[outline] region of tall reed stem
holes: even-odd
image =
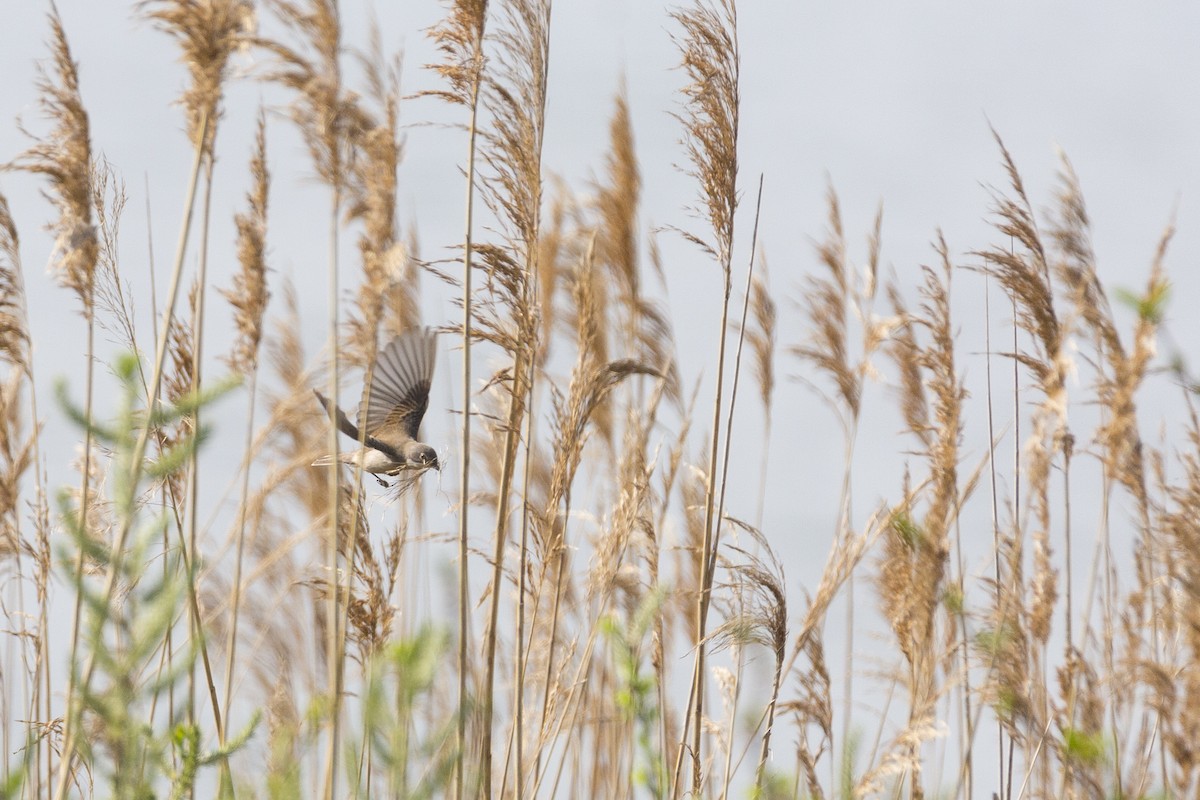
[[[473,278],[473,225],[475,190],[477,126],[480,73],[477,69],[471,88],[464,218],[463,304],[462,422],[458,546],[458,683],[456,728],[457,748],[455,763],[455,799],[462,800],[464,793],[464,755],[466,751],[467,691],[469,666],[469,567],[468,563],[470,484],[472,371],[471,366]]]
[[[333,463],[329,471],[328,496],[330,524],[325,553],[329,574],[326,608],[326,645],[329,715],[329,736],[324,767],[324,797],[332,800],[336,793],[340,719],[340,708],[344,653],[339,651],[341,619],[338,608],[340,585],[338,571],[339,507],[339,486],[341,471],[338,460],[339,444],[337,423],[335,418],[339,385],[339,340],[338,333],[339,311],[338,247],[341,206],[341,187],[335,183],[332,187],[329,227],[328,260],[328,328],[330,355],[330,369],[327,387],[331,400],[329,404],[329,426],[327,444]],[[348,546],[352,549],[356,544],[351,540]],[[333,173],[336,177],[339,173],[336,168]]]
[[[153,415],[157,407],[171,324],[177,302],[204,152],[204,144],[209,126],[208,116],[204,115],[200,121],[184,204],[184,215],[178,239],[169,291],[169,298],[159,330],[158,345],[148,401],[148,417]],[[70,767],[77,744],[77,690],[85,695],[89,692],[96,662],[95,653],[89,653],[77,688],[70,680],[67,697],[67,718],[64,724],[62,752],[53,800],[64,800],[70,783]],[[104,588],[99,598],[101,607],[108,607],[111,603],[122,564],[125,546],[133,521],[131,517],[122,519],[112,545],[112,558],[104,582]],[[148,423],[139,432],[131,462],[134,473],[132,483],[141,475],[151,427]],[[75,621],[72,637],[72,671],[77,652],[79,619]]]

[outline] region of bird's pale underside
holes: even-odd
[[[339,430],[355,441],[355,448],[338,454],[339,462],[360,466],[386,485],[380,475],[397,475],[403,472],[440,468],[436,452],[429,446],[418,441],[419,427],[427,408],[436,355],[436,334],[426,328],[407,332],[395,338],[379,353],[373,369],[365,407],[360,407],[356,424],[350,421],[341,409],[334,406],[333,411]],[[314,461],[314,465],[328,465],[334,462],[329,454]],[[332,408],[329,400],[314,390],[318,399],[328,412]],[[360,449],[357,445],[360,439],[365,443]]]

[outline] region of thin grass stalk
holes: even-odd
[[[462,800],[465,786],[464,759],[466,749],[467,691],[469,664],[468,636],[470,617],[469,577],[469,538],[472,372],[473,272],[474,238],[473,234],[479,99],[482,80],[483,56],[482,52],[484,27],[486,23],[486,0],[476,11],[475,25],[468,27],[472,31],[467,101],[469,112],[464,208],[463,258],[462,407],[460,488],[459,499],[460,512],[458,536],[458,643],[457,748],[455,764],[455,799]]]
[[[1019,361],[1013,357],[1013,384],[1014,442],[1013,451],[1014,493],[1014,509],[1020,509],[1021,481],[1020,456],[1021,444],[1021,408],[1020,404]],[[1000,766],[1002,771],[1007,771],[1006,780],[1007,789],[1006,800],[1011,800],[1013,785],[1013,766],[1015,741],[1010,738],[1006,765],[1002,762]],[[1018,353],[1018,334],[1019,328],[1016,296],[1010,297],[1013,314],[1012,327],[1012,353]],[[1014,515],[1015,535],[1019,540],[1022,536],[1020,525],[1020,511]],[[1010,237],[1010,256],[1015,248],[1014,241]]]
[[[266,286],[264,257],[269,186],[269,174],[267,168],[265,118],[260,112],[255,151],[250,167],[256,184],[248,198],[250,207],[247,213],[236,215],[235,222],[238,229],[238,256],[242,271],[235,279],[234,287],[225,295],[235,307],[235,315],[240,337],[229,363],[235,370],[249,373],[247,420],[244,439],[237,530],[235,537],[235,558],[229,626],[226,648],[224,714],[228,723],[233,693],[238,631],[242,598],[242,584],[251,470],[254,448],[254,429],[259,371],[258,353],[262,334],[262,318],[268,298]]]
[[[706,571],[711,589],[712,578],[716,570],[722,522],[724,513],[732,437],[733,422],[739,383],[742,357],[754,272],[754,266],[764,177],[761,173],[757,194],[744,299],[736,350],[729,408],[726,416],[725,435],[726,446],[723,455],[721,477],[721,486],[713,536],[712,550]],[[707,604],[711,599],[709,591],[705,590],[702,594]]]
[[[83,598],[82,584],[85,555],[81,546],[77,554],[73,577],[76,594],[73,617],[70,654],[68,664],[68,682],[66,700],[67,710],[63,731],[64,746],[60,762],[60,777],[64,787],[71,760],[71,751],[67,744],[73,741],[78,723],[73,707],[75,666],[77,662],[79,639],[83,618],[82,602]],[[88,309],[86,315],[85,417],[90,421],[92,417],[94,362],[94,310]],[[89,481],[91,467],[92,433],[90,426],[85,430],[80,510],[80,531],[88,531]],[[87,685],[85,681],[83,693],[87,693]]]
[[[702,602],[709,603],[712,579],[717,567],[716,558],[719,547],[722,521],[724,514],[733,425],[742,356],[752,288],[758,229],[760,217],[764,175],[760,174],[756,202],[746,283],[736,351],[729,409],[726,417],[725,440],[726,444],[723,457],[720,496],[718,504],[710,560],[705,570],[709,587],[702,590]],[[731,711],[729,742],[726,756],[725,777],[720,795],[723,800],[727,797],[731,775],[730,771],[733,747],[733,711]],[[737,674],[738,678],[734,703],[740,695],[740,679],[742,667],[742,648],[738,648]]]
[[[565,564],[564,549],[568,531],[571,509],[572,487],[569,483],[564,489],[563,504],[563,519],[562,530],[553,551],[555,562],[554,593],[551,610],[551,618],[548,639],[549,645],[543,682],[543,694],[541,712],[542,726],[544,730],[550,707],[551,691],[555,666],[555,643],[559,622]],[[535,774],[540,772],[541,753],[539,749],[535,766]]]
[[[340,621],[337,648],[339,655],[339,680],[344,682],[344,657],[346,646],[346,637],[349,629],[353,580],[355,573],[358,546],[351,543],[345,569],[346,581],[344,588],[337,590],[343,592],[346,599]],[[364,465],[361,460],[355,465],[350,504],[351,516],[349,536],[352,543],[357,542],[361,513],[361,499],[363,488]],[[374,364],[377,356],[378,314],[374,312],[371,316],[371,345],[368,353],[367,368],[365,372],[360,407],[367,408],[374,374]],[[359,431],[357,446],[361,451],[366,445],[367,430],[364,424]],[[361,787],[361,758],[360,773],[356,778],[352,795],[357,798]],[[369,739],[364,738],[364,752],[370,752]],[[341,468],[335,462],[334,469],[340,476]],[[343,692],[339,684],[338,697]],[[371,785],[368,778],[367,789]]]
[[[469,662],[468,638],[470,618],[469,577],[469,535],[472,373],[473,274],[474,240],[473,232],[478,126],[478,109],[484,66],[483,40],[487,16],[487,0],[455,0],[445,21],[431,31],[431,35],[446,56],[446,62],[432,66],[449,82],[448,90],[433,93],[452,104],[466,106],[468,110],[467,164],[465,174],[464,225],[463,241],[462,412],[458,542],[458,676],[456,722],[456,749],[454,769],[454,798],[462,800],[465,790],[464,762],[467,736],[467,697]]]
[[[781,684],[783,663],[783,652],[778,650],[775,654],[775,661],[771,686],[770,700],[766,710],[766,722],[762,738],[759,759],[755,772],[755,780],[753,797],[761,797],[764,790],[764,781],[766,774],[767,761],[770,753],[770,743],[773,730]]]
[[[204,152],[203,146],[209,124],[208,116],[204,114],[199,123],[200,134],[195,140],[193,161],[185,194],[184,213],[177,244],[168,297],[168,301],[159,330],[158,345],[150,387],[148,416],[152,416],[157,409],[165,359],[169,341],[168,334],[177,302]],[[77,688],[71,680],[68,685],[67,705],[68,711],[64,727],[62,751],[53,800],[64,800],[69,787],[70,765],[74,755],[77,733],[73,718],[78,715],[72,709]],[[100,596],[101,605],[106,607],[111,603],[133,518],[123,518],[112,546],[113,557],[104,581],[104,588]],[[151,426],[145,425],[139,433],[131,461],[136,477],[141,473]],[[79,689],[86,695],[89,691],[95,667],[95,655],[90,653],[82,671]],[[77,653],[77,621],[73,628],[72,654]]]
[[[683,29],[683,39],[679,42],[684,68],[692,82],[684,91],[691,112],[684,120],[685,143],[692,161],[692,174],[701,183],[701,194],[716,243],[715,249],[694,235],[687,237],[713,256],[722,272],[723,288],[705,504],[705,519],[701,561],[700,590],[696,605],[696,647],[688,711],[675,768],[673,796],[678,794],[689,724],[693,757],[702,761],[701,742],[703,711],[707,616],[713,576],[708,566],[714,563],[714,513],[716,506],[716,477],[720,444],[720,422],[722,413],[729,306],[732,287],[732,253],[736,207],[739,56],[737,38],[736,10],[732,0],[722,0],[718,10],[700,2],[693,11],[678,10],[672,15]],[[693,791],[699,791],[698,771],[693,780]]]
[[[339,652],[339,644],[342,640],[341,621],[338,605],[339,484],[340,480],[338,427],[335,418],[336,402],[330,401],[330,422],[327,441],[333,464],[329,472],[328,484],[330,524],[325,555],[330,575],[331,589],[326,600],[327,630],[326,639],[330,713],[328,746],[323,770],[324,782],[323,797],[332,800],[336,793],[340,719],[340,707],[344,652]],[[338,397],[339,381],[339,311],[338,248],[341,206],[341,187],[335,183],[331,188],[327,274],[328,308],[327,324],[330,352],[330,371],[327,388],[330,398]],[[353,540],[350,545],[351,551],[355,550]]]
[[[147,238],[147,262],[150,293],[150,311],[152,320],[158,318],[156,274],[152,230],[151,198],[148,174],[144,174]],[[160,679],[164,669],[173,671],[174,639],[174,626],[170,626],[164,635],[163,649],[157,671],[156,680]],[[167,692],[167,719],[175,719],[175,682],[170,682]],[[169,506],[167,498],[170,481],[163,481],[160,487],[159,494],[164,508]],[[164,554],[170,551],[169,530],[164,526],[162,544]],[[157,692],[152,699],[149,717],[153,721],[157,708],[159,696]],[[157,352],[158,342],[158,329],[151,325],[152,347]],[[168,560],[164,558],[162,562],[164,582],[171,572]],[[148,385],[144,385],[148,404],[150,395]],[[172,768],[177,767],[177,761],[172,753]],[[142,367],[139,359],[139,373],[143,373]],[[144,769],[144,759],[138,769]]]
[[[223,706],[225,720],[229,719],[232,700],[237,646],[237,638],[242,598],[242,586],[250,479],[251,455],[253,447],[258,379],[258,369],[256,364],[249,373],[247,423],[243,443],[243,451],[246,455],[243,461],[240,494],[238,508],[238,526],[235,545],[235,560],[230,603],[230,619],[226,647],[226,683]]]
[[[524,708],[526,665],[524,642],[525,620],[526,581],[530,520],[530,506],[529,495],[531,464],[531,448],[535,433],[534,392],[531,384],[529,407],[527,416],[526,443],[522,496],[523,502],[521,540],[519,560],[516,649],[515,718],[515,780],[516,798],[524,797],[524,761],[523,757],[524,725]]]
[[[990,331],[990,273],[985,271],[984,277],[985,313],[985,375],[987,420],[989,441],[994,443],[996,439],[994,420],[991,358],[992,354]],[[991,515],[994,561],[994,576],[998,605],[1001,582],[1001,555],[999,527],[998,496],[994,454],[995,450],[994,445],[988,449],[988,466],[991,494]],[[998,760],[1001,765],[1003,761],[1004,739],[1003,724],[997,719]],[[1005,796],[1003,768],[998,770],[998,795]]]
[[[484,644],[485,677],[481,707],[481,776],[483,797],[492,798],[492,750],[497,638],[505,547],[509,534],[511,494],[522,427],[538,358],[538,324],[539,248],[542,188],[541,167],[549,52],[550,0],[516,0],[505,7],[509,27],[500,34],[502,79],[490,82],[494,128],[487,153],[493,172],[487,188],[493,209],[507,224],[508,251],[493,246],[486,253],[491,277],[503,284],[494,297],[511,312],[515,330],[493,319],[489,326],[493,340],[500,340],[513,355],[508,411],[504,426],[501,473],[497,489],[494,556],[489,615]]]
[[[716,385],[706,493],[705,530],[701,557],[703,565],[695,620],[697,640],[689,713],[691,725],[693,758],[700,759],[703,707],[707,615],[713,575],[710,567],[715,563],[714,515],[716,488],[716,473],[722,405],[722,390],[728,319],[728,307],[732,288],[730,272],[726,269],[725,273],[720,332],[718,345]],[[682,765],[683,748],[676,766],[677,778]],[[693,784],[692,791],[699,791],[700,787]]]
[[[469,532],[472,374],[471,363],[472,328],[473,223],[479,81],[478,77],[472,84],[467,157],[464,222],[463,297],[463,364],[462,368],[463,390],[463,421],[461,430],[460,513],[458,537],[458,607],[459,645],[458,649],[457,740],[455,795],[456,800],[462,800],[464,789],[464,756],[466,749],[467,691],[469,663],[468,642],[470,614],[468,546]]]
[[[33,578],[39,606],[31,686],[26,686],[27,695],[25,706],[30,720],[50,720],[50,679],[48,617],[48,591],[51,563],[45,517],[42,512],[45,490],[37,398],[30,347],[28,303],[20,254],[19,237],[4,194],[0,194],[0,283],[8,294],[0,303],[0,313],[8,306],[16,318],[13,331],[5,332],[5,349],[10,346],[17,352],[11,358],[14,367],[24,373],[29,399],[35,492],[38,499],[34,506],[38,542],[34,558],[37,570]],[[52,748],[38,739],[32,759],[27,759],[26,764],[33,763],[32,782],[22,784],[22,790],[31,789],[36,797],[42,794],[43,762],[47,791],[53,776],[51,760]],[[17,542],[16,557],[18,575],[24,575],[19,514],[14,514],[14,538]],[[24,588],[17,586],[19,614],[25,618]],[[5,780],[9,779],[10,769],[6,759]],[[9,735],[6,724],[4,735],[7,744]],[[14,334],[13,341],[8,341],[8,334]]]
[[[20,468],[11,460],[13,445],[20,436],[20,415],[11,413],[19,401],[22,382],[30,382],[28,316],[26,311],[19,253],[19,238],[4,195],[0,192],[0,360],[9,362],[5,377],[12,381],[13,392],[4,398],[4,418],[0,423],[5,439],[0,446],[5,455],[5,466],[13,470],[2,479],[4,499],[0,501],[0,525],[4,525],[3,518],[11,515],[9,524],[4,526],[4,544],[13,548],[12,556],[17,578],[5,587],[9,596],[2,601],[5,618],[11,617],[10,603],[14,606],[23,628],[28,617],[23,580],[28,571],[25,564],[25,543],[18,504],[9,502],[9,491],[15,499],[23,472],[28,469],[28,460]],[[21,661],[25,671],[20,680],[23,697],[19,705],[28,715],[28,719],[37,719],[35,697],[39,688],[40,670],[35,663],[31,668],[22,637],[9,636],[4,649],[3,673],[0,677],[0,719],[12,719],[16,715],[9,676],[17,674],[15,649],[21,648]],[[39,744],[31,759],[26,748],[23,767],[27,772],[29,764],[34,763],[34,785],[40,775],[41,748]],[[0,737],[5,753],[13,752],[10,726],[6,723]],[[10,784],[13,765],[6,760],[0,768],[5,786]],[[37,435],[37,419],[34,415],[32,428],[34,440]],[[22,787],[27,789],[30,782],[24,781]],[[26,452],[16,458],[27,459]]]
[[[512,374],[512,382],[508,416],[505,422],[503,453],[504,457],[498,488],[491,597],[488,626],[484,644],[485,666],[484,697],[482,707],[482,723],[481,776],[483,797],[490,799],[492,795],[492,782],[491,725],[493,717],[496,650],[498,636],[499,602],[502,593],[504,552],[507,539],[507,518],[510,513],[510,492],[515,470],[518,432],[522,424],[525,407],[527,370],[533,370],[532,364],[526,367],[526,361],[530,359],[523,344],[516,354]]]
[[[197,583],[198,573],[193,567],[198,564],[197,515],[199,485],[198,474],[198,448],[193,448],[189,466],[187,534],[184,538],[182,551],[187,584],[190,614],[191,640],[197,643],[219,743],[223,746],[226,741],[225,729],[211,665],[199,603]],[[199,392],[201,387],[202,349],[209,227],[215,157],[210,150],[206,158],[197,270],[196,304],[193,318],[192,351],[194,362],[192,373],[192,392]],[[223,758],[220,763],[221,797],[233,796],[232,776],[228,760]],[[195,662],[189,668],[189,718],[195,722]],[[201,423],[201,409],[197,407],[192,418],[193,430],[199,432]]]

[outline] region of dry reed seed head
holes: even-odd
[[[100,328],[108,333],[123,347],[134,352],[138,350],[133,296],[128,281],[121,276],[119,250],[120,226],[128,199],[125,183],[108,160],[101,157],[92,169],[92,193],[98,241],[98,258],[93,291],[95,306],[98,312],[96,320]]]
[[[268,392],[269,424],[271,449],[287,467],[280,480],[287,492],[308,515],[311,520],[325,519],[329,503],[326,472],[311,468],[311,462],[324,451],[327,440],[326,417],[315,408],[311,387],[316,377],[308,368],[300,334],[301,326],[295,289],[289,281],[283,283],[284,316],[276,325],[276,334],[267,337],[268,360],[277,379],[276,384],[280,389]]]
[[[493,34],[495,46],[494,67],[484,77],[488,107],[492,114],[492,128],[481,132],[484,143],[481,153],[490,169],[483,179],[484,199],[506,226],[506,234],[520,254],[523,269],[535,271],[542,199],[541,156],[544,133],[549,47],[550,3],[546,0],[504,0],[500,5],[500,26]]]
[[[886,290],[896,317],[906,321],[898,327],[890,338],[887,351],[897,366],[899,374],[900,407],[909,431],[918,437],[927,448],[933,439],[924,375],[922,369],[921,349],[916,336],[918,324],[910,314],[899,288],[890,281]]]
[[[230,368],[236,372],[249,374],[257,368],[259,347],[262,339],[264,315],[270,296],[267,286],[266,245],[270,175],[267,164],[265,116],[260,108],[255,149],[249,165],[254,187],[247,194],[247,209],[234,215],[237,232],[237,254],[240,270],[234,275],[232,288],[221,292],[232,306],[238,335],[229,358]]]
[[[482,76],[484,61],[484,32],[486,24],[488,0],[447,0],[448,13],[441,21],[426,31],[443,57],[441,62],[425,65],[445,79],[449,86],[446,90],[432,90],[421,93],[443,98],[448,102],[470,107],[474,104]]]
[[[364,119],[357,96],[343,89],[340,59],[342,55],[340,19],[336,0],[307,0],[303,3],[286,0],[269,0],[268,5],[288,30],[301,41],[295,48],[274,39],[258,39],[256,43],[273,55],[277,63],[268,73],[268,79],[294,92],[297,96],[289,108],[290,117],[301,133],[318,176],[325,184],[338,191],[345,187],[350,166],[354,160],[353,145],[356,131],[362,127]]]
[[[848,338],[848,315],[855,302],[849,279],[845,240],[837,194],[830,186],[828,194],[829,224],[826,238],[817,248],[820,261],[827,271],[827,276],[809,276],[804,299],[800,305],[811,326],[811,343],[790,347],[792,354],[811,365],[832,380],[836,388],[836,397],[852,420],[859,415],[862,387],[861,372],[850,360]]]
[[[1056,245],[1057,253],[1054,262],[1054,273],[1072,301],[1075,313],[1091,331],[1102,351],[1101,356],[1110,362],[1124,357],[1124,349],[1113,321],[1109,302],[1095,269],[1095,257],[1091,241],[1090,222],[1077,176],[1065,153],[1060,153],[1061,162],[1054,214],[1050,233]]]
[[[1010,199],[997,191],[993,192],[993,225],[998,232],[1021,245],[1021,251],[1010,251],[1007,245],[995,245],[986,250],[974,253],[984,259],[984,270],[996,278],[1017,305],[1017,323],[1033,337],[1039,351],[1036,355],[1019,353],[1014,356],[1030,369],[1048,401],[1065,406],[1065,333],[1056,312],[1050,270],[1041,236],[1016,165],[997,134],[993,130],[1015,197]]]
[[[19,535],[19,523],[22,477],[32,462],[36,432],[24,438],[21,433],[24,425],[20,395],[24,389],[26,373],[19,367],[10,371],[6,380],[0,384],[0,561],[23,552],[32,553],[34,548]]]
[[[607,286],[595,265],[595,249],[596,237],[593,232],[579,266],[573,272],[571,290],[574,310],[579,369],[589,372],[608,361],[608,332],[606,326],[608,318]],[[607,404],[601,403],[593,411],[593,420],[605,441],[611,446],[613,442],[613,422],[611,410]]]
[[[957,513],[959,444],[962,436],[962,407],[967,395],[955,363],[955,333],[951,316],[950,293],[954,267],[945,241],[939,230],[935,245],[941,269],[924,268],[925,279],[922,289],[922,325],[929,331],[930,343],[920,354],[921,365],[928,374],[926,382],[934,398],[934,439],[929,445],[928,455],[934,493],[924,523],[944,559],[949,557],[948,539],[950,527]]]
[[[86,527],[82,534],[101,550],[111,545],[111,537],[117,523],[113,504],[107,497],[106,485],[108,474],[106,467],[106,454],[94,445],[87,463],[90,489],[87,496]],[[81,485],[73,485],[66,490],[69,505],[78,520],[83,504]],[[106,564],[85,553],[86,559],[84,567],[86,575],[100,575],[106,572]],[[82,474],[85,466],[84,445],[80,442],[70,468]]]
[[[384,266],[387,276],[384,296],[382,325],[385,340],[422,325],[422,318],[420,306],[421,267],[424,263],[417,231],[414,227],[409,229],[407,243],[394,243],[385,254]]]
[[[550,357],[557,323],[569,314],[558,307],[557,294],[561,285],[571,283],[572,266],[581,259],[579,239],[586,235],[576,202],[565,182],[558,178],[553,178],[554,188],[547,215],[542,218],[538,241],[537,270],[538,283],[537,288],[541,323],[540,332],[541,340],[544,344],[540,351],[539,367],[544,367]],[[562,320],[577,328],[577,324],[568,319]]]
[[[687,171],[699,182],[702,206],[715,238],[715,247],[694,236],[686,236],[714,256],[724,271],[727,283],[730,277],[735,212],[737,207],[737,147],[740,103],[739,94],[739,58],[736,10],[732,0],[718,0],[712,3],[699,0],[694,7],[673,10],[670,15],[683,31],[675,40],[681,55],[681,67],[689,80],[683,89],[685,112],[678,117],[684,126],[683,145],[692,164]]]
[[[609,150],[606,160],[606,183],[598,187],[596,202],[601,222],[601,232],[597,241],[599,259],[607,268],[621,290],[620,296],[627,309],[628,324],[636,330],[640,279],[638,256],[638,229],[637,220],[641,183],[627,98],[623,90],[616,98],[615,107],[609,128]]]
[[[35,143],[7,166],[46,177],[50,185],[48,195],[57,208],[59,218],[47,227],[56,236],[52,258],[59,284],[76,292],[88,317],[93,313],[94,273],[99,253],[96,232],[92,223],[92,165],[89,119],[80,94],[77,64],[73,61],[63,25],[56,8],[52,6],[49,16],[51,27],[51,68],[39,63],[37,87],[41,95],[39,101],[44,114],[54,125],[46,138],[35,138]]]
[[[25,301],[23,276],[20,259],[18,233],[5,196],[0,193],[0,357],[25,374],[29,375],[29,339]]]
[[[657,585],[657,553],[653,551],[653,530],[646,514],[651,503],[650,480],[654,468],[646,463],[645,451],[649,426],[639,417],[626,428],[617,471],[618,496],[609,521],[595,548],[589,582],[594,591],[606,592],[617,583],[622,574],[629,578],[622,586],[625,590],[625,598],[631,615]],[[631,543],[645,553],[649,549],[651,574],[644,577],[639,569],[625,560]],[[654,408],[648,412],[653,417]]]
[[[202,145],[208,156],[212,157],[222,94],[230,59],[235,51],[246,49],[251,42],[256,25],[253,3],[248,0],[141,0],[139,7],[146,18],[178,42],[181,52],[180,59],[188,69],[191,83],[180,98],[188,116],[188,134],[194,145]],[[197,142],[204,129],[205,142]]]
[[[385,298],[393,288],[414,293],[411,287],[391,285],[405,256],[396,224],[397,170],[404,154],[399,125],[400,82],[398,57],[390,60],[384,56],[378,26],[371,28],[371,43],[368,53],[360,57],[375,111],[369,113],[363,105],[359,105],[360,122],[351,129],[355,152],[350,172],[347,218],[362,222],[362,231],[357,242],[363,270],[363,280],[359,287],[356,308],[349,321],[350,341],[347,350],[352,362],[364,367],[373,362]],[[398,323],[404,326],[416,324],[411,310]],[[407,304],[415,307],[415,300]]]
[[[741,637],[741,641],[756,643],[770,650],[777,663],[782,663],[785,656],[788,634],[786,584],[783,567],[762,532],[745,522],[726,516],[725,520],[749,536],[758,552],[729,544],[728,549],[738,561],[725,565],[732,577],[722,588],[735,590],[738,594],[738,605],[722,625],[711,633],[715,649],[729,644],[730,637]]]
[[[750,308],[754,325],[748,329],[746,338],[754,358],[754,373],[759,389],[759,395],[769,424],[771,413],[771,404],[775,382],[774,358],[777,341],[777,316],[776,305],[771,296],[765,255],[760,255],[758,272],[754,276],[751,287]]]

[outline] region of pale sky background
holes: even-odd
[[[935,263],[929,243],[941,227],[959,264],[978,263],[964,254],[997,241],[986,223],[990,185],[1007,188],[988,122],[1003,136],[1039,209],[1051,204],[1058,146],[1069,155],[1079,175],[1093,223],[1100,276],[1106,287],[1141,289],[1161,231],[1174,212],[1178,229],[1166,263],[1173,287],[1166,325],[1186,357],[1200,363],[1200,270],[1200,108],[1198,104],[1200,4],[1188,2],[866,2],[800,3],[746,0],[739,8],[742,63],[741,180],[743,195],[734,286],[743,284],[757,177],[766,175],[760,236],[780,314],[778,375],[765,531],[784,560],[794,609],[819,576],[833,526],[842,454],[841,435],[830,412],[805,388],[789,379],[801,366],[783,351],[805,335],[795,304],[802,278],[817,268],[812,242],[824,234],[827,181],[840,193],[852,259],[861,264],[876,205],[884,203],[883,262],[913,297],[919,265]],[[695,200],[695,186],[674,165],[681,162],[677,57],[666,6],[646,0],[559,1],[553,13],[545,169],[581,191],[602,171],[614,96],[625,80],[643,180],[643,227],[675,225],[705,232],[683,209]],[[156,262],[163,275],[174,245],[190,152],[175,99],[187,79],[172,41],[137,18],[127,2],[61,0],[59,7],[80,72],[82,94],[91,116],[94,151],[110,160],[128,184],[130,202],[121,228],[125,277],[133,283],[141,325],[147,326],[145,184],[148,180]],[[289,122],[270,117],[271,202],[270,263],[299,285],[310,353],[324,343],[326,197]],[[45,271],[51,241],[40,229],[52,216],[35,179],[0,173],[22,240],[40,395],[52,420],[51,381],[65,374],[82,393],[82,324],[73,295],[56,287]],[[402,106],[408,149],[401,171],[401,227],[417,228],[424,258],[444,258],[460,236],[464,139],[459,131],[420,124],[448,118],[436,101],[412,100]],[[48,54],[45,2],[6,0],[0,7],[0,163],[28,146],[15,121],[38,133],[47,130],[36,104],[35,62]],[[230,87],[219,135],[210,274],[212,286],[228,286],[232,271],[233,213],[242,208],[258,97],[278,108],[285,98],[245,79]],[[712,372],[719,304],[719,270],[674,234],[660,236],[685,386]],[[889,389],[876,385],[867,393],[854,480],[857,521],[880,501],[898,497],[904,441]],[[343,3],[347,43],[365,44],[369,8],[376,9],[388,50],[404,50],[404,91],[409,94],[437,85],[423,65],[434,58],[422,33],[442,12],[436,2]],[[960,363],[973,396],[983,397],[983,278],[960,270],[954,277]],[[753,516],[761,431],[755,394],[744,392],[738,424],[745,445],[734,449],[730,514]],[[457,463],[454,435],[440,410],[457,404],[458,356],[446,346],[425,438]],[[1140,397],[1147,436],[1158,437],[1158,419],[1166,418],[1169,439],[1182,419],[1176,392],[1160,378]],[[981,405],[969,406],[964,461],[982,458],[987,435]],[[433,325],[458,317],[438,283],[426,278],[424,314]],[[52,480],[73,453],[74,431],[61,428],[45,439]],[[993,286],[993,337],[1006,336],[1011,317]],[[358,281],[352,236],[344,236],[343,285]],[[224,318],[215,317],[208,354],[226,350]],[[990,571],[987,546],[971,551],[970,572]],[[224,402],[240,434],[244,399]],[[997,401],[997,426],[1012,421],[1011,399]],[[453,528],[435,501],[430,525]],[[454,495],[454,470],[445,471],[441,488]],[[224,315],[224,301],[213,292],[209,308]],[[990,546],[990,523],[974,532]],[[1132,315],[1117,310],[1125,334]],[[700,406],[711,403],[706,382]]]

